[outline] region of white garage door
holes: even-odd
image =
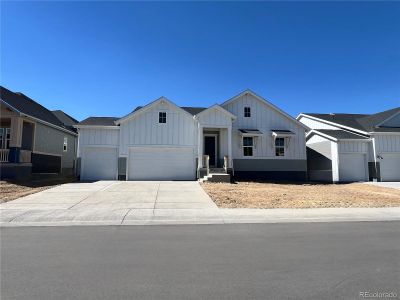
[[[81,180],[115,180],[117,175],[117,148],[108,148],[94,147],[92,148],[85,148],[83,151],[81,166]]]
[[[171,148],[167,147],[139,148],[130,148],[128,168],[128,180],[195,180],[195,164],[193,148]]]
[[[339,154],[339,181],[347,181],[349,182],[354,181],[366,181],[367,179],[366,158],[365,154],[355,153],[347,154]]]
[[[380,167],[381,177],[382,181],[400,181],[400,153],[395,153],[397,154],[382,154],[383,159],[380,162]]]

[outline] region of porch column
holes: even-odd
[[[228,148],[229,164],[229,168],[232,168],[233,166],[232,161],[233,163],[232,156],[232,126],[228,126]]]
[[[22,130],[23,122],[22,118],[18,117],[13,117],[11,118],[10,133],[10,147],[16,147],[20,148],[21,147],[22,137]]]
[[[198,169],[203,168],[203,127],[198,122]]]

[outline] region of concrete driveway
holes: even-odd
[[[91,183],[72,183],[66,184],[8,202],[0,204],[1,222],[84,222],[109,222],[113,224],[135,222],[141,222],[166,215],[174,215],[177,219],[187,216],[203,215],[205,210],[209,216],[209,209],[217,212],[218,208],[197,182],[144,182],[98,181]]]

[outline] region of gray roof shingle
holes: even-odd
[[[119,119],[119,117],[89,117],[77,124],[79,125],[98,126],[118,126],[113,122]]]
[[[18,92],[16,93],[9,90],[1,86],[0,89],[0,96],[1,100],[7,104],[21,113],[41,120],[46,122],[68,130],[73,131],[65,125],[49,110],[32,99],[23,94]]]
[[[348,127],[367,132],[400,132],[400,127],[389,127],[377,126],[379,124],[400,111],[400,107],[395,108],[378,113],[369,115],[367,114],[354,114],[334,113],[330,114],[308,113],[304,114],[311,116],[327,121],[339,124]]]

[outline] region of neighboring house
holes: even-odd
[[[77,123],[77,121],[71,117],[60,111],[52,112],[28,97],[21,93],[15,93],[1,86],[0,95],[1,120],[0,137],[0,166],[1,178],[28,179],[34,174],[43,173],[47,174],[74,175],[75,171],[77,144],[77,136],[76,129],[72,127],[73,123]]]
[[[400,181],[400,107],[371,115],[361,114],[344,114],[340,113],[328,114],[302,113],[296,118],[313,130],[307,133],[307,154],[309,179],[319,181],[342,182],[375,180],[382,181]]]
[[[286,113],[251,91],[247,90],[220,105],[214,105],[208,108],[194,107],[180,107],[163,97],[135,110],[122,118],[110,117],[90,117],[75,126],[79,134],[78,161],[80,168],[80,179],[85,180],[114,179],[125,180],[193,180],[207,176],[221,176],[228,173],[243,178],[260,178],[276,180],[306,180],[307,176],[305,133],[308,128]]]

